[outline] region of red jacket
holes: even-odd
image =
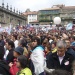
[[[16,59],[15,59],[13,64],[11,68],[10,66],[10,71],[11,75],[16,75],[16,74],[19,70],[17,67],[16,63]]]

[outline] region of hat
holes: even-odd
[[[16,47],[14,51],[20,54],[21,55],[23,55],[24,49],[23,48],[19,46],[20,47]]]

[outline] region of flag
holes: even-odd
[[[68,25],[67,23],[66,30],[72,30],[73,23],[72,25],[72,23],[69,23]]]
[[[11,33],[12,26],[10,23],[10,31]]]
[[[7,33],[10,35],[12,28],[11,23],[9,27],[5,27]]]

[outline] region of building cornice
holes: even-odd
[[[17,17],[25,20],[27,19],[23,16],[12,11],[7,9],[0,6],[0,11],[5,12],[9,14]]]

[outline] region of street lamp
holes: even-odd
[[[52,26],[52,22],[50,22],[51,27]]]

